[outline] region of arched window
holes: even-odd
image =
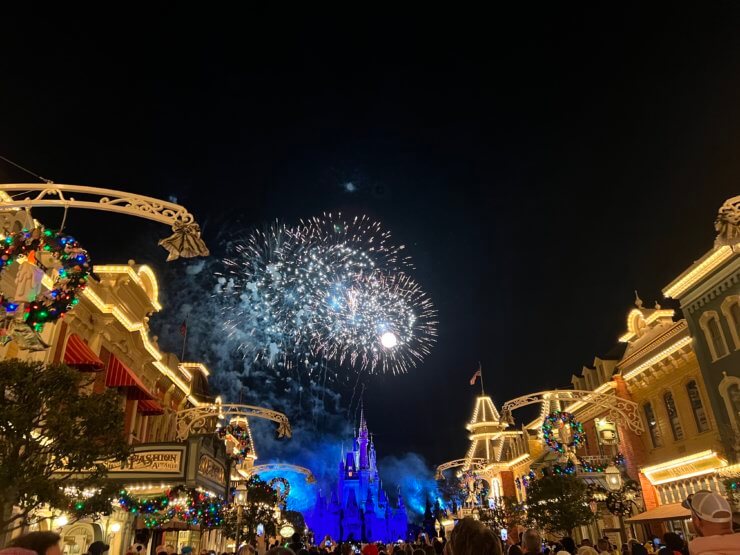
[[[730,404],[733,410],[734,418],[736,422],[740,422],[740,386],[736,383],[729,387],[727,391]]]
[[[717,312],[713,311],[707,311],[702,314],[699,323],[703,331],[713,360],[716,360],[725,356],[729,353]]]
[[[649,402],[643,406],[648,428],[653,446],[657,448],[662,446],[662,439],[658,423],[651,403]]]
[[[733,376],[729,376],[724,372],[724,376],[719,385],[719,392],[724,401],[727,412],[730,418],[731,423],[735,432],[740,432],[740,378]]]
[[[672,393],[669,391],[664,394],[664,402],[674,440],[678,441],[683,439],[684,435]]]
[[[704,432],[710,429],[709,422],[701,398],[697,382],[692,380],[686,386],[686,388],[694,416],[698,432]]]
[[[732,337],[736,351],[740,349],[740,295],[734,295],[726,298],[722,304],[722,310]]]

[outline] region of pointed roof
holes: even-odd
[[[477,424],[492,422],[499,423],[501,419],[500,415],[493,402],[490,396],[486,395],[482,395],[477,398],[476,405],[471,420],[467,425],[468,431],[473,426]]]
[[[500,447],[496,449],[496,442],[501,442],[501,433],[508,427],[508,423],[502,420],[490,396],[482,395],[477,398],[472,417],[466,428],[471,432],[469,438],[471,442],[466,458],[479,458],[489,461],[497,460],[501,453]]]

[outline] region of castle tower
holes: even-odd
[[[364,415],[364,408],[362,408],[360,417],[359,438],[359,469],[362,470],[370,468],[368,453],[369,434]]]

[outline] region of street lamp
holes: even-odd
[[[606,480],[606,486],[610,491],[615,492],[620,490],[623,482],[620,470],[611,463],[604,471]]]
[[[436,533],[436,537],[439,538],[440,536],[440,531],[441,527],[439,521],[435,519],[434,524],[434,528]]]
[[[247,488],[244,482],[240,482],[236,489],[234,500],[237,507],[237,516],[235,540],[237,553],[239,551],[241,535],[241,523],[243,514],[244,506],[247,500]]]

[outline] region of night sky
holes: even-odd
[[[35,15],[32,20],[4,20],[0,94],[0,153],[57,182],[116,188],[163,198],[174,197],[195,213],[212,248],[217,229],[259,226],[277,218],[290,222],[328,210],[379,218],[415,259],[416,276],[439,309],[439,342],[424,364],[405,375],[369,380],[364,403],[381,454],[417,451],[433,463],[463,456],[468,442],[463,429],[478,391],[467,383],[481,360],[487,388],[497,404],[524,393],[569,385],[570,375],[615,345],[637,290],[648,306],[661,297],[660,289],[712,246],[714,217],[723,200],[740,192],[740,19],[729,3],[713,3],[713,11],[677,14],[673,5],[656,14],[618,4],[625,12],[537,12],[477,14],[343,14],[270,17],[260,12],[179,15],[152,11],[139,19],[114,17],[92,24],[82,18]],[[100,262],[135,260],[164,267],[165,252],[153,246],[167,228],[131,218],[74,212],[66,225]],[[0,163],[0,181],[34,181]]]

